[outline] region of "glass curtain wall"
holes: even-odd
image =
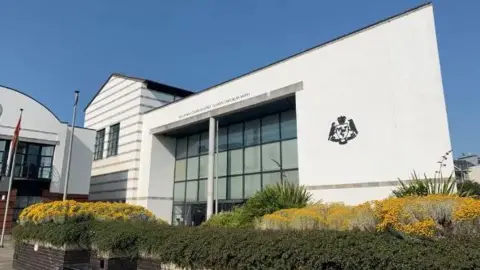
[[[298,164],[296,118],[295,110],[289,110],[259,118],[220,127],[218,141],[218,188],[219,210],[230,210],[233,205],[242,203],[265,186],[287,181],[298,184]],[[195,206],[206,205],[207,197],[208,159],[208,131],[183,137],[177,139],[174,185],[174,198],[173,223],[190,225],[193,218],[191,213],[196,211]],[[213,171],[217,170],[216,165]]]

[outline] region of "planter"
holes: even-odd
[[[167,270],[187,270],[184,268],[179,267],[174,264],[167,264],[161,263],[155,260],[156,259],[146,258],[139,258],[137,261],[137,270],[160,270],[158,269]]]
[[[92,251],[90,259],[90,264],[91,270],[137,270],[137,261],[138,260],[124,257],[113,257],[99,256]],[[157,269],[164,269],[162,268],[154,268]]]
[[[13,268],[19,270],[37,270],[72,269],[85,270],[90,269],[90,252],[84,249],[72,247],[62,247],[64,248],[53,247],[46,245],[37,245],[29,243],[17,243],[15,246],[13,261]]]

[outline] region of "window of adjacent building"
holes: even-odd
[[[104,141],[105,137],[105,129],[104,129],[97,131],[96,135],[94,151],[94,160],[98,160],[103,158]]]
[[[7,154],[8,148],[7,150],[7,145],[9,145],[6,140],[0,140],[0,173],[3,174],[5,173],[6,167],[7,158]]]
[[[17,146],[17,150],[15,160],[14,177],[33,179],[51,179],[53,158],[54,150],[54,146],[48,145],[39,144],[23,142],[19,142]]]
[[[113,156],[118,154],[118,150],[119,132],[120,125],[118,122],[117,124],[110,126],[109,131],[108,143],[107,152],[107,156]]]
[[[215,156],[214,175],[218,175],[218,183],[214,183],[214,197],[218,192],[218,199],[230,203],[240,203],[253,195],[267,186],[287,181],[298,184],[298,162],[296,126],[296,118],[295,111],[291,110],[265,116],[261,118],[234,123],[220,127],[218,134],[218,155]],[[204,131],[177,138],[176,150],[174,200],[176,206],[181,206],[184,210],[183,215],[188,215],[193,203],[205,203],[207,198],[208,156],[208,131]]]
[[[157,91],[150,91],[151,94],[157,99],[163,101],[169,102],[173,102],[174,100],[174,96],[169,94]]]

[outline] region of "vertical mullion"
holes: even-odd
[[[262,131],[263,133],[263,120],[264,119],[260,118],[259,132],[259,143],[258,147],[260,148],[260,179],[261,189],[259,190],[263,190],[263,151],[262,147],[263,143],[263,136]]]
[[[243,122],[242,127],[242,200],[245,200],[245,150],[246,146],[245,139],[245,128],[246,124],[247,123]]]
[[[185,185],[184,190],[184,205],[186,205],[186,192],[187,188],[188,170],[188,153],[189,139],[187,135],[186,138],[186,155],[185,160],[186,164],[185,169],[185,177],[184,181]]]
[[[278,117],[279,123],[278,122],[279,134],[279,148],[280,158],[279,163],[280,161],[280,177],[281,183],[282,185],[284,181],[283,172],[283,163],[282,158],[283,160],[282,149],[282,130],[281,132],[282,124],[282,112],[278,113]]]
[[[201,201],[199,200],[200,190],[199,191],[200,183],[199,185],[200,181],[200,157],[201,159],[200,153],[200,149],[202,137],[202,133],[199,133],[198,136],[197,154],[197,163],[198,167],[197,172],[197,202]]]
[[[230,193],[229,190],[231,177],[230,176],[230,156],[229,137],[229,132],[230,126],[227,126],[226,129],[226,142],[227,148],[226,153],[227,165],[226,179],[226,199],[227,201],[230,197]]]

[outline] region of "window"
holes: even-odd
[[[187,158],[187,180],[194,180],[198,179],[199,173],[199,158],[197,157]]]
[[[188,137],[188,157],[195,156],[199,154],[199,140],[200,136],[198,135],[193,135]]]
[[[51,179],[52,166],[54,150],[54,146],[31,143],[23,142],[19,142],[17,148],[15,163],[14,176],[19,178],[40,179]]]
[[[297,144],[297,140],[295,139],[291,139],[293,140],[282,141],[282,168],[285,169],[290,169],[297,168],[298,166],[298,159]]]
[[[219,209],[226,209],[221,205],[240,203],[251,197],[257,192],[270,185],[287,181],[298,185],[298,166],[296,116],[294,110],[289,110],[246,121],[232,123],[221,127],[218,132],[218,155],[215,155],[215,162],[213,166],[215,177],[218,173],[218,183],[214,183],[214,198],[218,193]],[[191,210],[207,202],[208,154],[208,131],[203,130],[177,138],[175,154],[174,203],[173,217],[180,215],[187,221],[191,219]]]
[[[94,153],[94,160],[98,160],[103,158],[104,141],[105,135],[105,129],[104,129],[97,131],[96,135]]]
[[[287,139],[294,138],[297,136],[296,123],[296,113],[293,109],[289,111],[283,112],[281,115],[281,135],[282,139]]]
[[[204,154],[209,152],[209,140],[208,136],[209,136],[208,132],[205,132],[201,134],[200,143],[200,154]]]
[[[255,120],[249,121],[245,123],[245,135],[244,133],[245,139],[245,146],[256,145],[260,143],[260,121],[261,120],[257,119]]]
[[[243,149],[240,149],[236,150],[232,150],[228,151],[228,174],[231,175],[242,174],[243,172]]]
[[[5,174],[6,169],[7,155],[7,146],[10,144],[5,140],[0,140],[0,172],[2,175]]]
[[[260,174],[254,174],[252,175],[245,175],[245,198],[248,198],[253,196],[257,191],[261,190],[261,178]]]
[[[109,138],[107,150],[107,156],[113,156],[118,154],[118,149],[119,133],[119,129],[120,125],[119,123],[111,126],[110,125],[109,132]]]
[[[185,158],[187,155],[187,137],[183,137],[185,138],[181,138],[177,139],[176,156],[177,160],[179,158]]]
[[[180,183],[175,183],[174,188],[174,201],[181,201],[183,202],[185,198],[185,182],[178,182]]]
[[[266,144],[262,145],[262,170],[265,171],[270,171],[279,170],[281,169],[280,150],[280,145],[279,141],[274,143]]]
[[[243,176],[235,176],[229,178],[230,183],[229,184],[229,193],[230,199],[243,199]]]
[[[243,124],[241,123],[229,126],[228,131],[228,148],[231,149],[243,147]]]
[[[245,148],[245,161],[244,159],[245,165],[245,173],[250,173],[259,172],[261,169],[261,164],[260,160],[261,154],[261,146],[255,146],[251,147]]]
[[[274,115],[268,116],[262,119],[262,143],[270,142],[272,141],[276,141],[280,139],[279,128],[279,118],[278,113]]]

